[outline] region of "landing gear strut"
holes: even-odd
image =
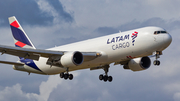
[[[160,61],[158,60],[157,59],[160,58],[160,55],[162,55],[162,52],[158,51],[157,50],[155,54],[156,58],[156,60],[152,63],[157,66],[161,65],[160,64]]]
[[[105,70],[105,75],[101,74],[100,76],[99,74],[99,80],[101,80],[102,82],[102,79],[105,83],[107,81],[111,82],[113,80],[112,76],[108,76],[109,69],[109,65],[107,65],[103,67],[104,72]]]
[[[69,77],[69,80],[72,80],[73,78],[73,74],[69,74],[68,71],[68,67],[65,74],[64,72],[60,73],[60,78],[64,78],[66,81]]]

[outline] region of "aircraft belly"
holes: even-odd
[[[67,70],[61,67],[54,66],[50,67],[51,66],[47,65],[43,68],[42,67],[42,71],[47,74],[49,75],[58,74],[62,72],[65,72]]]

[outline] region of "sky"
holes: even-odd
[[[143,71],[135,72],[128,70],[124,70],[123,66],[111,64],[109,75],[113,76],[113,82],[109,83],[102,82],[98,80],[99,74],[105,73],[101,70],[91,71],[88,69],[71,72],[75,75],[72,81],[60,79],[58,75],[50,75],[52,76],[33,74],[28,75],[28,73],[13,70],[11,65],[0,64],[1,69],[0,72],[0,100],[7,101],[62,101],[129,101],[180,101],[180,80],[179,55],[180,47],[178,44],[180,37],[179,33],[180,31],[180,12],[179,14],[180,6],[179,7],[180,1],[178,0],[122,0],[6,0],[4,1],[0,0],[0,44],[3,45],[14,46],[14,44],[8,20],[8,17],[15,16],[21,24],[24,29],[36,48],[40,49],[44,49],[75,42],[111,34],[121,31],[126,31],[132,29],[149,26],[157,26],[166,29],[172,36],[173,40],[170,46],[164,51],[162,56],[160,56],[161,65],[157,67],[153,65],[148,69]],[[9,55],[1,55],[0,60],[18,61],[18,58]],[[151,61],[155,60],[151,57]]]

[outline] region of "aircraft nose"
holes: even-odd
[[[166,34],[164,37],[164,40],[165,44],[169,46],[171,44],[172,40],[172,38],[170,34]]]

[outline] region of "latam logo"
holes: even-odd
[[[132,37],[131,35],[132,41],[132,45],[134,46],[135,39],[137,38],[138,32],[134,31],[136,32],[132,33]]]

